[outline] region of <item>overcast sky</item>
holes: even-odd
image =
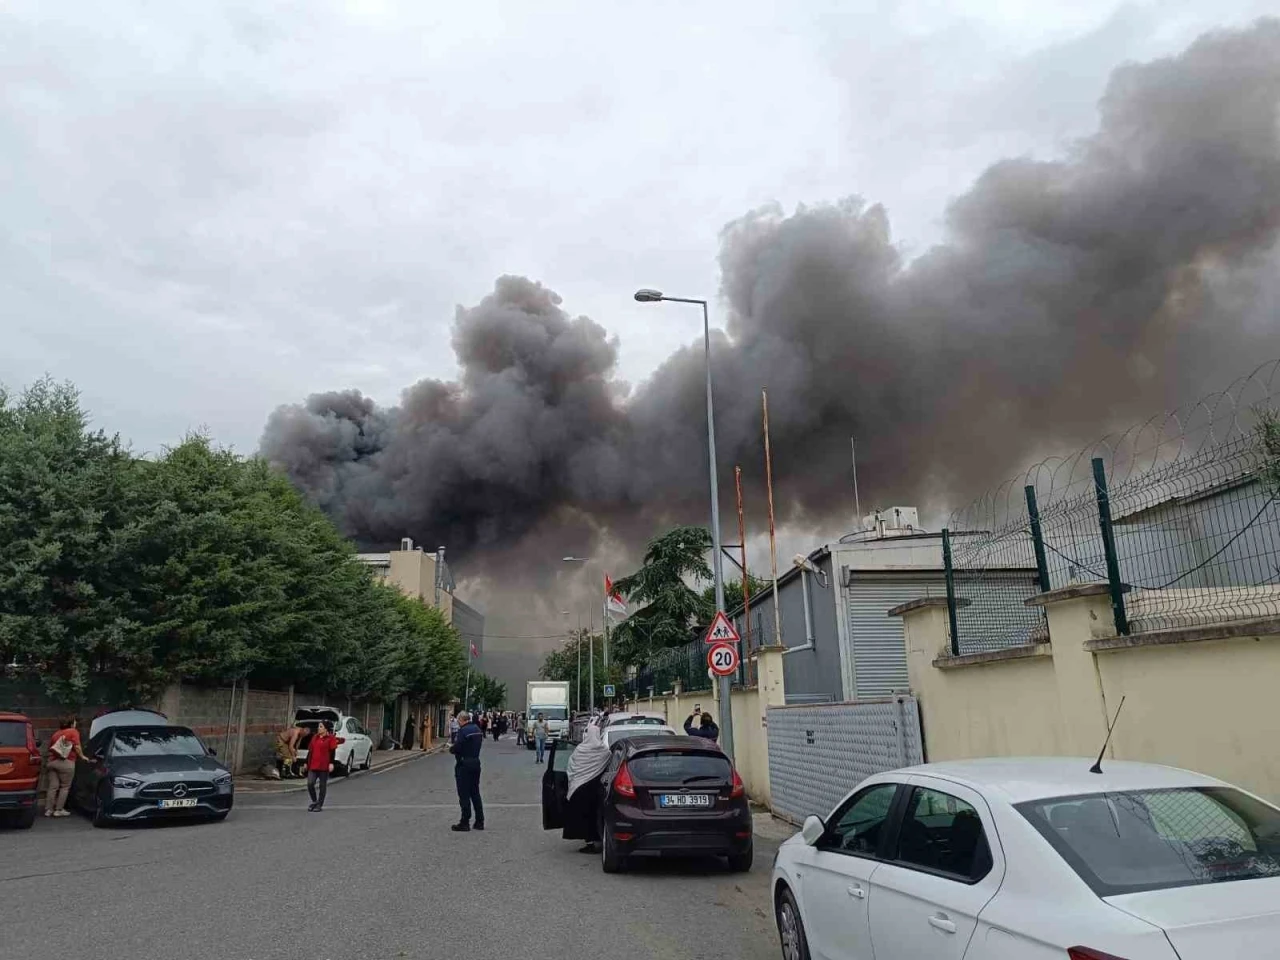
[[[501,273],[523,273],[559,291],[569,312],[589,314],[620,336],[622,375],[639,382],[678,344],[697,336],[696,314],[631,302],[636,286],[659,286],[678,296],[715,295],[719,228],[767,201],[793,205],[857,194],[886,204],[898,241],[915,253],[939,238],[945,205],[991,160],[1011,154],[1060,155],[1095,125],[1097,94],[1117,63],[1175,52],[1208,27],[1242,24],[1275,6],[1263,0],[1178,0],[1121,6],[1101,0],[1046,4],[996,0],[851,2],[611,3],[153,3],[65,4],[8,0],[0,9],[0,344],[0,383],[18,387],[46,372],[78,383],[99,424],[152,451],[199,426],[242,451],[255,449],[267,412],[315,391],[354,386],[389,404],[419,377],[453,374],[449,329],[456,305],[479,301]]]

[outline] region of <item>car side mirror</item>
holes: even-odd
[[[208,751],[211,756],[217,756],[217,752],[216,748],[210,747],[209,746]]]
[[[823,821],[815,815],[808,816],[802,826],[801,835],[805,843],[810,846],[816,846],[825,834],[826,830]]]

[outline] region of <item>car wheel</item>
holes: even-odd
[[[784,888],[778,899],[776,909],[776,918],[784,960],[810,960],[810,953],[807,943],[807,939],[796,903],[790,890]]]
[[[727,859],[731,870],[735,872],[747,872],[751,869],[753,861],[753,844],[749,844],[744,852],[729,855]]]
[[[366,757],[363,767],[364,770],[371,770],[372,766],[372,761],[373,749],[371,745]]]
[[[91,822],[94,827],[101,828],[109,826],[110,820],[106,813],[106,802],[103,795],[103,790],[100,788],[95,794],[95,801],[91,817]]]
[[[616,841],[607,829],[602,829],[601,834],[602,868],[603,872],[611,874],[622,872],[626,866],[626,857],[619,852]]]

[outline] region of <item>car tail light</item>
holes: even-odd
[[[26,748],[29,754],[29,762],[33,764],[39,764],[41,760],[37,744],[36,744],[33,726],[29,722],[26,725]]]
[[[736,799],[742,797],[745,792],[744,783],[735,768],[732,778],[732,787],[730,793],[730,798]]]
[[[613,783],[613,787],[616,792],[622,796],[629,798],[635,798],[636,794],[635,787],[627,766],[625,761],[619,769],[616,775]]]
[[[614,839],[621,842],[631,842],[635,837],[635,835],[631,833],[622,833],[614,832]]]
[[[1124,960],[1115,955],[1101,951],[1081,946],[1077,946],[1068,949],[1068,954],[1069,960]]]

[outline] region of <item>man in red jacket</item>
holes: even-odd
[[[334,737],[332,725],[327,721],[321,721],[320,727],[308,745],[307,774],[307,789],[312,801],[308,808],[309,812],[320,812],[325,801],[329,775],[332,770],[334,753],[338,745],[345,743],[345,738]]]

